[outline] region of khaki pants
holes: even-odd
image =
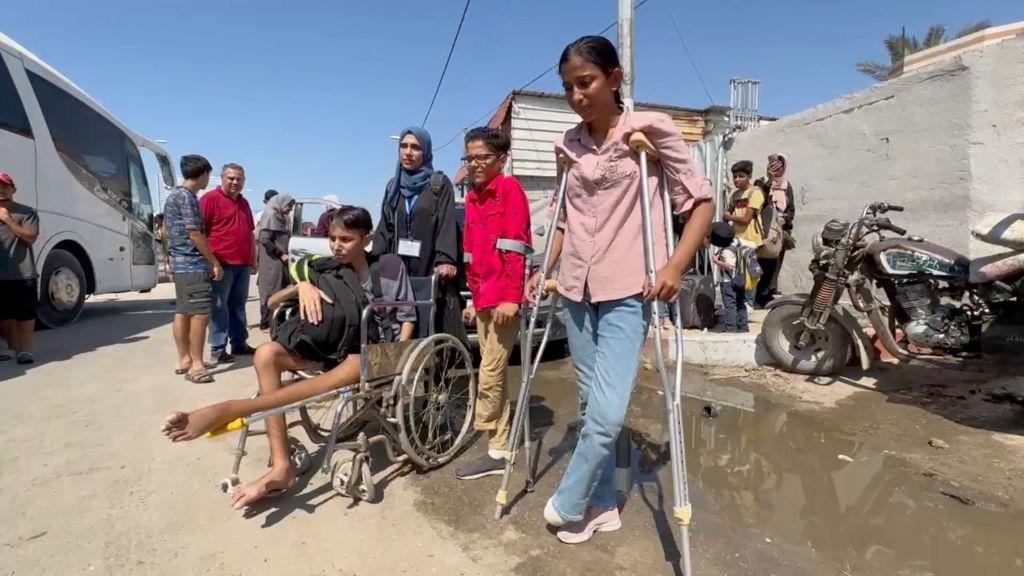
[[[507,377],[509,359],[519,334],[519,323],[517,319],[503,326],[499,326],[494,323],[492,310],[477,311],[477,323],[478,337],[482,359],[479,372],[479,382],[475,410],[475,430],[489,432],[489,455],[494,458],[506,456],[510,430],[510,419],[511,405],[508,392]]]

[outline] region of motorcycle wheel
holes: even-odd
[[[802,306],[795,304],[788,304],[772,309],[766,317],[762,327],[762,332],[768,352],[777,365],[784,370],[798,374],[823,376],[837,374],[848,362],[851,355],[851,336],[836,318],[829,318],[824,328],[820,333],[811,335],[810,341],[801,348],[796,346],[802,332],[807,331],[800,322]]]

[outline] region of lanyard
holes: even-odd
[[[406,235],[407,239],[413,239],[412,224],[412,216],[413,210],[418,200],[419,195],[405,198],[407,212],[405,217],[406,231]]]

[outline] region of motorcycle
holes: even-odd
[[[791,372],[808,375],[832,375],[842,370],[855,350],[863,369],[871,368],[875,347],[854,311],[864,314],[880,344],[897,360],[907,360],[916,356],[997,354],[1024,357],[1024,270],[1019,269],[1000,279],[972,276],[972,261],[954,251],[912,235],[884,215],[890,212],[904,212],[901,206],[881,202],[867,205],[856,223],[832,219],[812,241],[813,258],[809,267],[815,280],[811,292],[783,297],[771,302],[761,330],[768,352],[779,367]],[[839,302],[844,293],[848,294],[849,305]],[[1019,259],[1022,252],[1010,253],[1009,258]]]

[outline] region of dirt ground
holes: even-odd
[[[153,293],[90,301],[80,321],[69,328],[37,333],[39,363],[30,369],[0,364],[0,519],[0,574],[487,574],[678,574],[678,531],[671,520],[671,482],[665,462],[662,400],[653,372],[643,371],[628,423],[635,441],[634,486],[623,508],[624,529],[575,548],[558,543],[539,514],[569,461],[575,428],[575,389],[568,360],[555,358],[542,366],[531,411],[538,454],[537,492],[524,494],[522,469],[512,481],[510,514],[500,522],[493,519],[496,477],[465,483],[453,479],[453,465],[427,474],[406,473],[383,485],[379,504],[356,504],[335,494],[321,474],[305,475],[299,489],[245,513],[234,512],[215,484],[229,472],[236,436],[230,435],[173,446],[157,432],[165,413],[252,393],[255,379],[247,360],[218,370],[215,384],[193,386],[173,374],[170,287],[162,284]],[[739,575],[866,574],[1024,574],[1024,550],[1018,545],[1024,529],[1024,378],[998,372],[995,366],[886,367],[869,374],[849,373],[833,382],[812,382],[771,370],[722,370],[687,367],[685,425],[689,491],[694,504],[692,538],[695,573]],[[256,437],[243,464],[243,480],[259,474],[266,464],[266,443]],[[486,448],[478,441],[463,458],[475,457]]]

